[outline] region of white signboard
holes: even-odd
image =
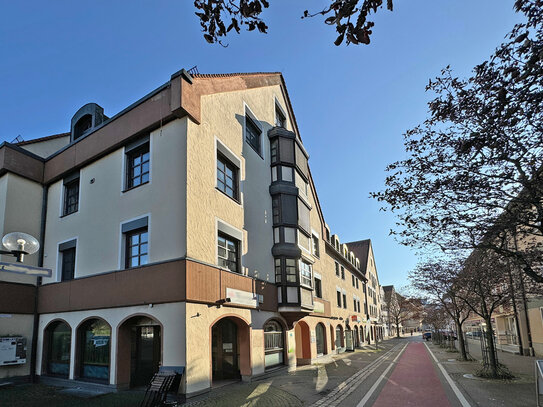
[[[0,366],[5,365],[13,365],[22,364],[26,363],[26,339],[22,337],[0,337]]]
[[[316,301],[314,303],[314,308],[313,312],[318,313],[324,313],[324,304]]]
[[[226,288],[226,297],[230,299],[230,303],[235,304],[244,305],[253,307],[257,308],[257,296],[251,292],[244,291],[230,288]]]
[[[53,270],[44,268],[25,265],[21,263],[14,263],[0,262],[0,272],[2,271],[15,273],[22,274],[33,275],[38,276],[51,277]]]

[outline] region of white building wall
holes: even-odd
[[[58,243],[77,238],[75,278],[124,268],[121,262],[121,223],[145,216],[149,216],[149,263],[184,257],[186,251],[185,212],[186,192],[186,118],[173,121],[150,133],[150,182],[123,193],[125,174],[125,158],[124,147],[80,169],[80,195],[78,212],[61,217],[63,194],[63,183],[61,179],[49,187],[44,267],[53,268],[53,278],[44,279],[44,283],[60,281]]]

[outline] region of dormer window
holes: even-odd
[[[73,138],[75,140],[79,138],[87,131],[92,128],[92,117],[89,113],[88,115],[85,115],[78,120],[74,127],[74,131]]]
[[[80,108],[71,119],[71,141],[75,141],[83,136],[88,132],[108,119],[103,112],[103,108],[94,103],[89,103]]]

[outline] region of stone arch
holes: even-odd
[[[112,329],[110,324],[103,318],[96,316],[91,316],[81,321],[76,329],[76,346],[75,369],[74,377],[107,383],[110,381],[111,353],[111,339]]]
[[[212,322],[209,327],[210,347],[210,383],[214,380],[230,379],[242,377],[250,377],[252,373],[251,364],[251,348],[250,327],[245,318],[235,314],[226,314],[219,317]]]
[[[321,354],[324,355],[328,353],[327,342],[326,328],[322,322],[316,323],[315,330],[317,354],[317,355]]]
[[[66,320],[59,318],[55,318],[47,324],[43,331],[42,365],[41,366],[42,374],[67,378],[69,377],[70,365],[72,363],[71,356],[72,328]]]
[[[309,364],[311,361],[311,350],[310,333],[310,329],[308,325],[305,321],[300,320],[296,323],[294,328],[295,332],[296,352],[297,365]]]
[[[135,313],[124,318],[117,326],[116,371],[116,386],[121,388],[142,386],[147,384],[162,362],[164,330],[163,324],[155,317],[149,314],[143,313]]]

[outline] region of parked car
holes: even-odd
[[[472,339],[481,337],[482,336],[482,332],[480,331],[469,331],[471,332],[466,332],[466,337],[468,338],[472,338]]]
[[[429,341],[431,339],[432,333],[430,332],[424,332],[422,336],[422,340],[423,338],[424,340]]]

